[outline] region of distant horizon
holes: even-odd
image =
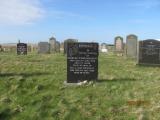
[[[23,42],[30,43],[37,43],[41,41],[48,41],[50,37],[55,36],[58,41],[62,42],[66,39],[71,38],[77,39],[81,42],[90,42],[94,41],[100,43],[104,43],[113,44],[115,36],[122,36],[126,41],[126,35],[133,34],[137,35],[139,40],[152,39],[160,39],[160,35],[159,31],[160,25],[159,21],[160,17],[159,11],[160,11],[160,0],[120,0],[122,1],[116,0],[86,0],[68,0],[70,1],[62,0],[6,0],[1,0],[0,3],[0,44],[5,43],[16,43],[19,39]]]

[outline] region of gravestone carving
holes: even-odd
[[[160,41],[155,40],[151,39],[147,39],[149,40],[140,41],[139,44],[139,49],[138,53],[139,51],[138,58],[138,63],[141,64],[156,65],[160,65]]]
[[[86,80],[97,80],[98,78],[98,54],[99,56],[98,49],[98,43],[68,43],[67,52],[67,82],[70,83],[75,83],[82,82]]]

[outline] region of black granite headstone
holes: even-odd
[[[98,54],[99,56],[98,49],[98,43],[68,43],[67,52],[67,82],[70,83],[76,83],[81,82],[87,80],[91,81],[92,80],[97,80],[98,78]]]
[[[18,43],[17,46],[17,55],[27,55],[27,44],[23,43]]]
[[[139,44],[139,58],[138,60],[139,64],[145,64],[156,65],[160,65],[160,41],[150,39],[148,40],[140,41]]]

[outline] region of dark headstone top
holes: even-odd
[[[147,39],[149,40],[140,41],[139,44],[139,50],[138,63],[141,64],[147,64],[160,65],[160,41],[155,40],[151,39]]]
[[[17,55],[27,55],[27,44],[23,43],[18,43],[17,46]]]
[[[70,83],[76,83],[81,82],[87,80],[97,80],[98,78],[98,54],[99,56],[98,49],[98,43],[68,43],[67,52],[67,82]]]
[[[64,41],[64,54],[68,53],[67,52],[67,47],[68,43],[77,43],[79,41],[76,39],[68,39]]]

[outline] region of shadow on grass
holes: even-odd
[[[0,73],[0,77],[5,77],[18,76],[28,77],[35,76],[49,75],[53,74],[52,73],[44,72],[37,72],[35,73]]]
[[[148,67],[152,68],[156,67],[160,67],[160,64],[136,64],[137,67],[147,68]]]
[[[133,78],[115,78],[111,80],[109,79],[100,79],[96,82],[98,83],[111,82],[130,82],[137,81],[137,79]]]

